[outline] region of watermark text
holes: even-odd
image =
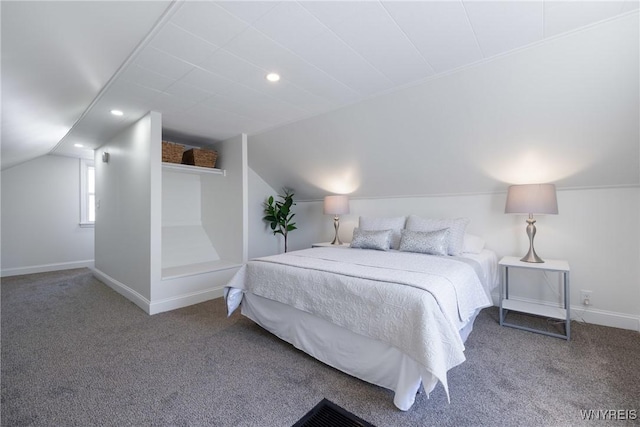
[[[638,411],[635,409],[607,409],[601,410],[589,409],[587,410],[580,410],[580,413],[582,420],[597,421],[605,421],[617,420],[621,421],[628,420],[638,420]]]

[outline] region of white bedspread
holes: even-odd
[[[440,257],[409,253],[337,248],[314,248],[252,260],[237,273],[228,285],[273,300],[295,307],[357,333],[385,342],[399,349],[412,358],[440,381],[448,393],[446,372],[464,361],[464,347],[458,331],[465,322],[477,309],[491,305],[491,301],[487,296],[473,267],[449,257]],[[230,305],[230,313],[236,308]]]

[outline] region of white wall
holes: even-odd
[[[246,135],[239,135],[238,137],[218,143],[214,147],[218,153],[218,160],[216,167],[225,170],[225,176],[207,175],[202,175],[202,223],[222,259],[238,263],[246,261],[247,220],[246,205],[247,196]]]
[[[201,174],[178,172],[173,170],[163,170],[162,175],[162,269],[221,260],[202,224],[202,199],[208,197],[216,198],[214,194],[202,189]],[[224,180],[223,176],[215,175],[213,179]]]
[[[97,203],[95,233],[95,266],[97,271],[136,293],[135,298],[151,299],[152,270],[159,279],[161,272],[160,258],[161,176],[160,151],[161,118],[158,113],[149,113],[96,150],[96,197]],[[108,163],[101,162],[101,153],[105,151],[110,153],[110,159]],[[152,174],[157,173],[157,185],[152,186]],[[152,248],[157,251],[155,264],[152,264]],[[154,223],[150,215],[153,209],[157,218]],[[152,227],[159,229],[157,233],[151,233]]]
[[[640,330],[640,217],[640,187],[625,188],[562,190],[558,192],[559,215],[536,216],[538,232],[535,239],[536,252],[544,259],[567,259],[571,267],[571,298],[573,309],[573,318],[599,324]],[[400,198],[357,199],[350,201],[351,214],[341,217],[340,238],[346,242],[351,241],[353,227],[357,226],[358,216],[396,216],[413,214],[428,217],[450,217],[465,216],[471,219],[468,232],[484,237],[487,246],[501,255],[523,256],[528,249],[525,216],[504,214],[505,192],[473,195]],[[331,241],[333,237],[333,222],[330,216],[322,214],[322,201],[297,203],[297,216],[300,229],[291,235],[292,249],[308,248],[314,242]],[[552,303],[559,301],[558,290],[538,278],[526,277],[522,287],[512,292],[513,296]],[[579,301],[580,289],[592,290],[592,306],[586,309]]]
[[[40,272],[62,269],[93,266],[94,252],[94,228],[80,228],[80,159],[46,155],[2,171],[1,176],[2,190],[1,194],[2,276]]]
[[[281,235],[274,236],[268,224],[262,220],[264,213],[264,203],[270,195],[275,197],[278,193],[259,176],[253,170],[249,168],[248,180],[249,184],[248,213],[249,221],[248,226],[249,240],[248,259],[276,254],[284,251],[284,241]],[[292,235],[298,232],[293,231]]]

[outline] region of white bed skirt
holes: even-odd
[[[396,348],[385,343],[353,332],[310,314],[273,300],[268,299],[246,292],[242,301],[242,314],[285,341],[326,364],[370,383],[392,390],[395,394],[393,402],[398,409],[407,411],[413,404],[421,383],[423,383],[426,393],[430,393],[438,383],[437,378],[408,356]],[[459,333],[465,342],[472,328],[479,309]],[[238,301],[242,296],[242,291],[230,288],[228,299]]]

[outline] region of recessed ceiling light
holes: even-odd
[[[276,73],[270,73],[266,75],[266,79],[271,82],[276,82],[280,80],[280,75]]]
[[[119,110],[111,110],[111,114],[117,116],[122,116],[123,114],[123,112]]]
[[[83,148],[84,146],[84,145],[79,143],[75,143],[74,146],[74,147],[79,148]]]

